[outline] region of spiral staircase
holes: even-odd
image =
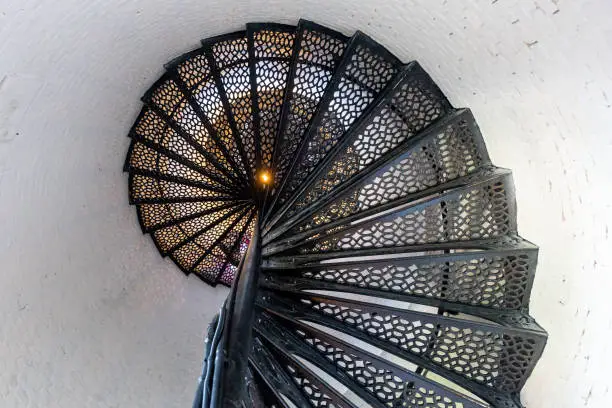
[[[136,206],[142,231],[150,234],[162,255],[170,257],[185,274],[194,274],[207,283],[231,286],[230,296],[207,331],[204,366],[193,407],[428,407],[432,408],[521,407],[519,394],[546,345],[547,334],[527,313],[539,249],[517,234],[515,200],[511,172],[491,164],[481,133],[470,110],[453,108],[437,86],[416,61],[406,64],[361,31],[350,37],[303,19],[296,27],[277,24],[248,24],[246,30],[204,40],[201,47],[168,63],[165,74],[144,94],[142,110],[130,132],[131,142],[125,165],[129,178],[129,201]]]

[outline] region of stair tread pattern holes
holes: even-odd
[[[216,41],[211,45],[213,56],[219,70],[220,77],[231,108],[231,112],[239,134],[251,170],[256,171],[256,144],[253,126],[253,113],[251,107],[252,97],[251,93],[248,42],[245,32],[241,32]]]
[[[292,87],[286,91],[285,103],[288,107],[282,128],[279,132],[279,146],[277,158],[275,165],[275,183],[280,182],[286,174],[292,159],[301,143],[304,134],[315,112],[346,46],[347,38],[337,33],[306,25],[299,25],[301,38]]]

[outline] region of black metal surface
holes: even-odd
[[[423,248],[413,255],[389,253],[382,259],[372,256],[368,259],[327,263],[312,262],[301,265],[289,262],[268,263],[261,286],[289,291],[302,290],[335,290],[389,299],[420,303],[455,310],[462,304],[497,310],[518,310],[527,307],[535,273],[538,249],[530,243],[518,240],[511,244],[488,249],[475,249],[450,253],[444,249]]]
[[[376,248],[398,247],[407,248],[414,245],[454,242],[463,242],[511,235],[516,232],[516,211],[514,203],[512,178],[509,172],[501,170],[494,170],[474,177],[469,184],[451,189],[407,203],[401,203],[396,207],[381,213],[366,217],[352,217],[346,222],[334,222],[326,225],[326,231],[315,230],[311,236],[290,239],[280,244],[267,246],[264,250],[264,256],[288,250],[297,246],[293,253],[300,254],[335,252]]]
[[[410,138],[450,111],[450,105],[439,89],[417,63],[413,62],[402,69],[389,85],[368,114],[363,114],[351,128],[310,173],[292,195],[276,213],[271,223],[278,219],[292,216],[316,202],[338,185],[380,158],[385,153],[394,149],[397,145]]]
[[[131,171],[128,184],[130,192],[130,204],[153,204],[193,202],[208,202],[234,200],[240,201],[244,201],[243,196],[232,195],[224,192],[218,192],[211,190],[176,182],[159,179],[154,176],[145,175]]]
[[[283,395],[299,407],[307,407],[309,403],[305,395],[301,393],[291,379],[289,375],[264,345],[261,339],[256,337],[253,342],[253,349],[249,357],[252,366],[267,384],[271,392],[275,394],[276,398],[283,407],[289,407],[283,400]]]
[[[245,163],[242,142],[233,125],[224,100],[224,90],[218,86],[220,81],[214,60],[205,46],[177,58],[165,66],[173,76],[185,94],[190,96],[190,102],[199,114],[207,118],[215,132],[216,136],[229,154],[232,165],[236,166],[233,171],[240,174],[240,178],[248,183],[249,179]]]
[[[224,350],[226,357],[226,371],[223,377],[221,407],[228,408],[243,407],[246,396],[245,379],[248,367],[248,358],[251,348],[252,327],[254,316],[254,302],[256,297],[261,255],[260,228],[258,224],[259,216],[255,222],[254,230],[249,249],[244,258],[240,272],[230,296],[230,313],[228,317],[227,332],[227,343]]]
[[[228,256],[223,250],[223,245],[233,245],[235,238],[235,233],[246,227],[251,219],[248,214],[253,212],[249,207],[241,213],[240,218],[236,218],[225,226],[219,233],[215,235],[215,239],[208,242],[205,250],[194,260],[198,253],[190,248],[181,248],[181,254],[190,266],[191,270],[195,272],[200,276],[204,276],[207,281],[215,281],[219,275],[223,273],[223,269],[227,262]]]
[[[204,121],[200,115],[194,110],[192,105],[172,76],[166,73],[143,96],[143,102],[169,125],[174,131],[178,133],[203,154],[212,165],[210,172],[224,175],[232,179],[231,163],[227,162],[227,157],[215,142],[213,137],[215,132],[208,121]]]
[[[219,134],[216,127],[209,121],[206,113],[175,69],[171,69],[169,74],[178,87],[184,94],[189,104],[193,109],[196,114],[205,125],[209,132],[209,137],[214,141],[215,145],[223,155],[223,161],[226,167],[230,167],[231,171],[228,175],[233,181],[241,186],[246,186],[248,183],[248,179],[244,173],[244,169],[236,150],[238,148],[232,143],[234,139],[230,137],[219,138]],[[222,125],[218,127],[223,131]],[[225,119],[221,116],[221,120]]]
[[[259,143],[254,134],[252,105],[250,65],[246,30],[234,33],[224,35],[201,41],[210,58],[212,67],[221,96],[223,105],[227,112],[233,132],[241,142],[246,166],[249,171],[249,181],[258,169],[256,161],[257,151],[256,147]]]
[[[343,171],[336,179],[334,170],[323,177],[327,179],[331,175],[331,180],[311,197],[305,198],[312,203],[303,208],[296,207],[296,214],[286,220],[283,224],[279,225],[264,238],[264,245],[284,234],[294,240],[298,237],[310,234],[317,228],[325,228],[329,223],[340,220],[347,224],[352,221],[346,218],[359,215],[368,216],[436,192],[453,187],[458,180],[490,165],[484,142],[470,112],[466,110],[461,110],[449,114],[426,130],[406,140],[369,163],[356,174],[344,163],[339,163],[337,167]],[[388,127],[384,130],[392,134],[398,131],[393,127]],[[400,125],[400,132],[407,129]],[[465,179],[463,184],[470,181]]]
[[[143,232],[148,233],[164,228],[170,227],[177,224],[230,208],[236,205],[236,202],[232,200],[219,201],[204,203],[176,203],[154,204],[140,204],[137,208],[143,227]]]
[[[222,337],[223,327],[224,329],[226,314],[224,306],[213,320],[209,326],[207,335],[205,340],[204,361],[201,375],[198,382],[198,389],[193,404],[193,408],[198,408],[202,406],[206,406],[210,400],[213,389],[213,377],[216,355],[217,350]]]
[[[273,211],[287,200],[326,154],[330,151],[344,134],[371,105],[398,72],[401,65],[400,61],[383,47],[361,32],[357,32],[349,42],[346,50],[331,79],[312,119],[302,138],[301,143],[274,197],[270,210]],[[265,226],[269,228],[271,222]]]
[[[272,191],[280,186],[292,162],[294,155],[301,144],[306,130],[322,99],[344,51],[348,38],[340,33],[312,22],[301,19],[297,28],[290,68],[287,78],[287,83],[278,131],[276,137],[273,160],[274,182]]]
[[[164,75],[143,95],[144,106],[129,133],[131,141],[123,169],[128,173],[129,204],[135,204],[142,233],[149,233],[161,255],[170,257],[185,274],[194,274],[206,283],[233,287],[216,323],[210,330],[194,408],[332,407],[521,408],[519,394],[544,349],[547,334],[528,314],[539,248],[518,236],[512,174],[492,164],[475,119],[469,109],[454,109],[429,75],[415,61],[405,65],[382,46],[360,31],[351,37],[303,19],[295,26],[272,23],[249,23],[245,30],[202,40],[202,46],[169,62]]]
[[[285,95],[294,46],[296,27],[284,25],[267,23],[247,24],[247,32],[249,51],[250,75],[254,131],[258,142],[256,146],[257,160],[257,168],[271,169],[276,134],[279,126],[281,111]]]
[[[273,357],[281,366],[284,371],[283,374],[291,378],[302,394],[304,399],[308,400],[310,405],[314,407],[323,406],[330,406],[351,408],[355,406],[343,395],[339,391],[322,379],[303,363],[294,356],[295,349],[289,348],[290,344],[291,333],[283,332],[271,324],[268,316],[260,314],[257,317],[257,324],[254,328],[255,332],[269,345]]]
[[[237,205],[230,209],[225,210],[193,220],[187,221],[171,227],[155,231],[151,234],[158,246],[162,255],[167,255],[176,251],[188,244],[193,242],[204,248],[209,248],[209,246],[224,230],[225,225],[229,222],[233,222],[245,212],[245,205]]]
[[[464,378],[458,384],[469,388],[472,382],[502,392],[519,392],[541,354],[546,341],[545,332],[531,319],[520,312],[497,311],[488,313],[490,322],[439,315],[435,313],[419,311],[418,307],[412,309],[384,306],[378,304],[327,295],[311,294],[303,292],[276,294],[261,291],[258,302],[269,313],[278,314],[285,318],[308,320],[354,336],[391,353],[403,356],[414,364],[423,365],[423,360],[427,361],[426,368],[433,369],[447,378],[451,375]],[[448,311],[459,313],[460,309]]]
[[[249,367],[247,371],[246,382],[247,380],[246,406],[254,408],[281,407],[281,403],[270,390],[265,382]]]
[[[462,404],[467,408],[484,407],[482,405],[407,369],[372,353],[352,345],[346,341],[284,315],[278,313],[279,319],[264,315],[259,316],[257,330],[263,332],[268,338],[276,337],[290,353],[307,359],[335,377],[339,381],[373,407],[397,406],[438,407],[442,404],[455,405]]]
[[[200,180],[200,178],[211,180],[221,187],[227,187],[228,181],[221,176],[209,173],[210,164],[207,158],[197,151],[181,137],[178,141],[172,141],[167,147],[159,143],[167,142],[166,141],[150,140],[153,138],[149,135],[143,136],[142,133],[150,131],[149,129],[145,130],[141,129],[135,131],[131,138],[133,139],[128,156],[130,162],[126,161],[124,168],[125,171],[129,171],[133,160],[132,153],[135,145],[142,145],[141,150],[144,147],[159,154],[162,159],[170,159],[190,169],[185,171],[190,173],[195,180]],[[155,114],[151,111],[147,111],[151,116],[142,119],[140,124],[144,126],[146,119],[151,119]],[[197,172],[199,175],[193,175],[190,170]],[[170,133],[167,128],[163,130]]]
[[[228,286],[230,286],[234,280],[237,273],[237,267],[242,259],[247,247],[253,232],[254,224],[255,211],[252,211],[250,215],[244,222],[237,236],[232,244],[226,243],[225,248],[221,247],[225,254],[225,260],[214,278],[214,282],[220,282]],[[238,229],[234,228],[234,232],[238,231]]]

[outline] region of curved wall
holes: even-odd
[[[243,1],[182,0],[178,1],[58,0],[54,2],[0,0],[0,405],[4,407],[160,407],[189,406],[199,370],[203,330],[227,292],[184,277],[170,261],[160,259],[149,237],[141,235],[133,208],[127,206],[127,180],[121,169],[128,144],[126,134],[140,106],[138,99],[162,71],[162,63],[197,45],[199,38],[240,29],[246,21],[295,22],[301,16],[349,33],[361,28],[407,61],[418,58],[455,105],[471,107],[485,135],[494,163],[514,169],[521,234],[541,246],[539,267],[532,299],[532,313],[551,334],[547,350],[523,393],[528,407],[599,407],[609,405],[607,371],[612,362],[607,346],[612,327],[609,311],[612,286],[609,228],[612,224],[610,182],[612,174],[612,32],[608,25],[612,3],[605,1],[536,0],[532,1],[363,0]]]

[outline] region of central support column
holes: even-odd
[[[261,259],[260,213],[256,219],[252,238],[249,247],[240,267],[238,276],[234,284],[227,306],[229,310],[229,317],[225,332],[227,337],[225,360],[225,368],[223,377],[221,407],[226,408],[243,408],[244,401],[248,400],[247,391],[248,375],[248,357],[251,349],[255,299],[258,285]]]

